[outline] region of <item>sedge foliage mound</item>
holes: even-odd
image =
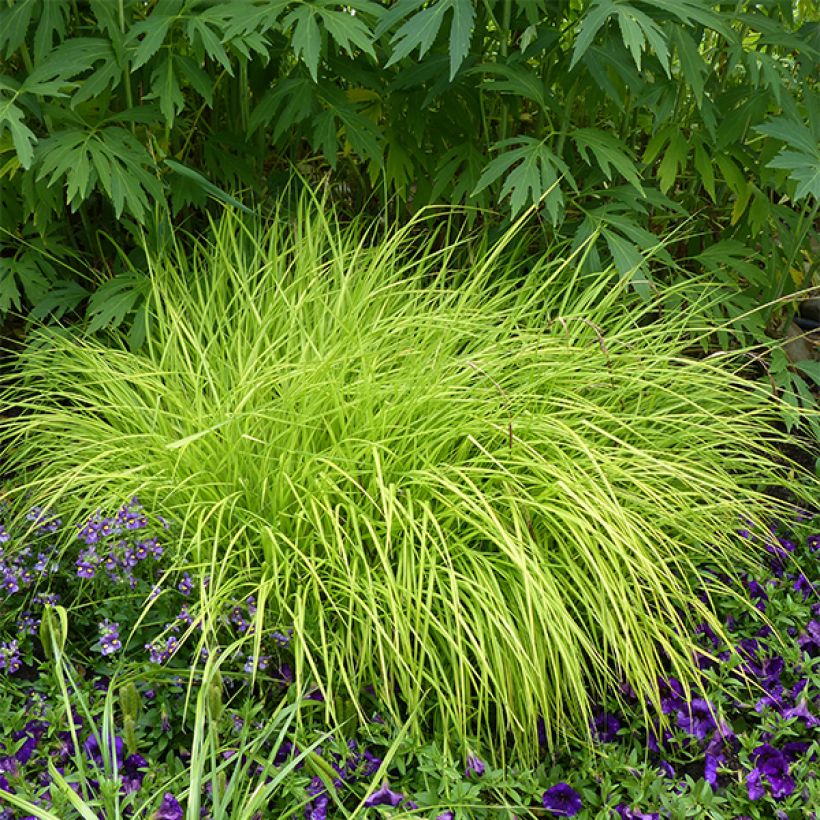
[[[769,397],[738,375],[738,361],[691,356],[702,308],[679,298],[676,311],[630,303],[613,275],[582,275],[579,256],[538,259],[526,279],[512,270],[516,252],[422,232],[417,224],[378,241],[358,225],[343,227],[307,206],[297,216],[262,230],[226,215],[207,242],[155,261],[146,345],[135,353],[121,342],[52,331],[33,336],[4,392],[22,411],[3,425],[11,465],[27,472],[26,490],[45,505],[66,495],[114,504],[136,493],[150,509],[176,521],[182,535],[172,549],[177,565],[201,570],[203,598],[216,606],[240,589],[254,593],[259,604],[252,642],[268,629],[291,627],[296,685],[319,687],[334,717],[339,703],[352,703],[364,720],[363,693],[371,686],[395,716],[420,732],[430,728],[491,743],[518,757],[534,753],[539,732],[551,740],[586,724],[593,699],[626,679],[642,699],[658,704],[657,677],[668,673],[692,681],[691,622],[710,621],[706,580],[751,564],[750,546],[731,537],[739,517],[769,507],[761,487],[783,482]],[[200,640],[208,642],[208,603]]]

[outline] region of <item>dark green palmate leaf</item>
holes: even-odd
[[[88,197],[93,188],[99,186],[111,201],[118,216],[126,209],[141,221],[152,202],[162,197],[162,188],[157,178],[150,173],[151,159],[143,147],[130,132],[118,126],[106,126],[99,129],[68,128],[58,132],[39,143],[38,179],[48,178],[49,186],[64,181],[67,201],[76,209]]]
[[[502,200],[509,195],[512,214],[517,215],[526,205],[543,203],[554,225],[560,221],[564,200],[560,184],[561,176],[573,186],[574,182],[567,166],[543,141],[528,137],[518,137],[496,143],[494,148],[501,151],[500,155],[487,165],[477,183],[472,194],[477,194],[500,178],[505,179],[498,197]]]
[[[756,127],[756,131],[784,142],[786,147],[781,148],[776,157],[768,163],[768,167],[790,171],[789,178],[797,183],[793,196],[795,202],[807,197],[820,201],[820,136],[798,120],[782,117]]]

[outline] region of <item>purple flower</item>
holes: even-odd
[[[85,561],[82,561],[78,559],[76,563],[77,568],[76,573],[78,577],[83,578],[90,579],[95,577],[96,571],[95,566]]]
[[[761,776],[765,776],[772,790],[773,797],[778,800],[789,795],[794,791],[795,785],[790,775],[788,760],[782,752],[766,743],[764,743],[752,752],[752,757],[755,761],[755,767],[747,777],[747,787],[750,799],[759,799],[752,796],[753,792],[759,796],[762,795]]]
[[[304,814],[305,820],[327,820],[329,801],[327,794],[320,794],[314,798],[314,800],[306,806]]]
[[[800,573],[794,583],[793,589],[801,594],[805,602],[811,595],[816,594],[815,588],[804,573]]]
[[[21,615],[17,622],[18,631],[22,634],[36,635],[41,622],[41,619],[34,617],[30,610],[25,610]]]
[[[820,534],[814,534],[808,536],[807,541],[807,546],[812,552],[820,550]]]
[[[582,810],[583,806],[582,800],[579,794],[571,787],[568,784],[561,782],[545,791],[542,798],[543,805],[546,810],[557,816],[571,817],[576,815]]]
[[[596,710],[592,720],[590,728],[594,737],[598,742],[605,743],[615,741],[622,724],[618,718],[613,715],[601,710]]]
[[[820,720],[809,711],[807,698],[803,698],[796,706],[789,708],[783,710],[781,714],[784,719],[799,718],[803,720],[807,728],[813,728],[820,725]]]
[[[676,773],[674,768],[667,760],[661,760],[658,765],[658,767],[665,776],[669,778],[676,778]]]
[[[22,665],[18,642],[16,639],[8,642],[4,642],[0,643],[0,671],[4,671],[10,675],[16,673],[20,669]]]
[[[159,640],[145,645],[145,649],[149,652],[150,663],[163,664],[172,657],[179,647],[179,643],[176,637],[171,636],[166,639],[164,646]]]
[[[183,812],[181,806],[172,793],[166,791],[161,804],[157,811],[152,815],[152,820],[183,820]]]
[[[193,583],[191,577],[187,571],[183,573],[182,579],[178,585],[178,588],[181,593],[186,596],[190,595],[193,588]]]
[[[164,551],[155,537],[152,537],[136,543],[134,548],[139,552],[146,551],[152,555],[155,560],[159,560]]]
[[[137,792],[141,788],[145,772],[143,770],[147,769],[149,765],[146,759],[138,754],[131,754],[125,761],[122,773],[123,778],[122,791],[126,794]]]
[[[660,816],[659,813],[644,813],[630,809],[625,803],[621,803],[615,806],[614,810],[622,820],[659,820]]]
[[[694,698],[689,706],[685,705],[679,708],[677,715],[679,727],[689,734],[703,740],[709,732],[716,728],[716,723],[714,717],[714,708],[708,701],[702,698]]]
[[[769,686],[775,685],[779,683],[780,676],[786,664],[781,656],[775,656],[770,658],[766,658],[761,662],[759,670],[760,672],[759,677],[762,678],[764,685]]]
[[[107,656],[113,654],[122,648],[122,644],[119,635],[119,624],[105,619],[99,626],[100,637],[99,640],[100,651],[103,656]]]
[[[746,585],[752,599],[757,602],[755,605],[761,612],[765,612],[768,596],[762,585],[753,579],[746,582]]]
[[[26,516],[26,518],[38,525],[36,532],[39,536],[55,532],[61,526],[62,522],[54,513],[52,510],[45,510],[36,506],[31,508],[30,512]]]
[[[103,767],[103,762],[102,752],[98,737],[94,734],[90,734],[83,744],[83,749],[90,760],[94,761],[98,767]],[[112,750],[119,766],[122,766],[122,758],[124,745],[121,737],[117,736],[110,737],[109,750],[109,754]]]
[[[812,620],[807,624],[806,631],[798,637],[797,642],[802,652],[808,653],[812,658],[820,654],[820,621],[816,620]]]
[[[364,761],[361,775],[363,779],[371,777],[376,773],[383,762],[381,758],[373,754],[369,749],[365,749],[362,756]]]
[[[436,820],[454,820],[454,813],[449,810],[441,814],[436,817]]]
[[[244,671],[248,674],[252,674],[255,665],[259,671],[264,671],[268,668],[271,658],[271,656],[264,655],[260,657],[258,663],[255,664],[255,656],[252,655],[247,657],[247,659],[244,665]]]
[[[662,713],[669,714],[678,710],[685,702],[683,688],[679,681],[673,677],[669,677],[671,678],[658,680]]]
[[[737,744],[736,737],[728,723],[721,722],[720,726],[716,729],[705,749],[704,762],[704,778],[713,790],[717,790],[717,772],[720,765],[725,763],[727,749],[734,751]]]
[[[404,799],[404,794],[393,792],[390,788],[385,780],[381,788],[371,794],[364,802],[364,807],[372,807],[380,805],[389,805],[395,807]]]
[[[34,720],[30,720],[25,726],[23,730],[14,732],[12,736],[15,741],[24,740],[23,744],[18,748],[14,755],[15,760],[22,765],[28,763],[36,749],[40,739],[50,724],[46,721]]]
[[[807,741],[791,741],[783,744],[782,751],[788,761],[792,762],[805,754],[811,746],[811,743]]]
[[[293,633],[293,628],[288,629],[286,634],[278,631],[273,631],[272,636],[273,640],[281,647],[287,647],[290,643],[291,637]]]
[[[482,760],[475,755],[471,753],[467,755],[467,764],[465,774],[466,778],[474,774],[480,777],[485,773],[485,765]]]
[[[711,786],[713,790],[717,790],[717,774],[718,766],[725,761],[723,754],[717,755],[706,753],[704,759],[704,780]]]
[[[10,536],[3,525],[0,525],[0,543],[6,543],[10,540]]]
[[[719,646],[719,641],[717,636],[712,629],[709,624],[704,622],[696,626],[694,630],[696,634],[703,634],[712,644],[714,649]]]

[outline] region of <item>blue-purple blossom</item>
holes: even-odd
[[[36,635],[41,622],[41,619],[33,616],[30,610],[25,610],[17,621],[17,628],[19,633],[23,634]]]
[[[801,593],[803,600],[806,601],[811,595],[817,595],[817,591],[814,586],[805,574],[801,572],[797,577],[794,583],[793,588],[795,591]]]
[[[166,639],[164,644],[159,640],[146,644],[144,648],[149,652],[149,658],[152,663],[163,664],[175,654],[179,647],[179,641],[175,636],[170,636]]]
[[[720,765],[725,764],[727,751],[734,751],[737,744],[735,735],[730,726],[722,721],[720,725],[715,731],[710,741],[707,745],[704,752],[704,778],[713,790],[717,789],[717,772]]]
[[[100,637],[99,642],[100,651],[103,656],[108,656],[118,651],[123,647],[119,635],[119,624],[105,619],[99,626]]]
[[[665,760],[660,760],[658,766],[659,770],[663,773],[663,775],[669,778],[676,778],[676,772],[673,766],[669,762]]]
[[[51,510],[46,510],[36,506],[31,508],[30,512],[26,516],[27,519],[37,525],[36,534],[41,535],[49,534],[55,532],[62,524],[61,519]]]
[[[677,711],[685,704],[684,693],[681,683],[675,677],[670,677],[666,679],[659,679],[658,684],[659,688],[661,709],[663,714],[669,714]]]
[[[590,727],[594,738],[599,742],[606,743],[615,741],[622,724],[616,716],[599,709],[594,712]]]
[[[709,732],[716,728],[716,722],[714,716],[714,707],[706,700],[702,698],[695,698],[688,704],[681,705],[677,713],[677,721],[680,728],[689,734],[703,740]]]
[[[96,734],[92,733],[88,737],[83,744],[83,749],[90,760],[91,760],[99,767],[103,767],[103,752],[100,745],[100,742]],[[109,738],[108,753],[113,752],[119,768],[123,763],[123,756],[124,744],[122,738],[118,736],[113,736]]]
[[[22,665],[18,641],[15,639],[8,642],[4,642],[0,643],[0,671],[4,671],[9,675],[16,673],[20,669]]]
[[[126,758],[122,770],[122,789],[125,794],[134,793],[138,791],[142,786],[145,772],[149,767],[148,761],[139,754],[132,754]]]
[[[820,719],[809,711],[808,699],[802,698],[796,706],[785,709],[781,712],[782,717],[787,720],[795,718],[801,719],[805,724],[807,728],[815,728],[820,726]]]
[[[265,671],[270,664],[271,656],[264,655],[259,657],[258,663],[255,663],[255,659],[253,655],[249,655],[246,660],[243,669],[247,674],[251,674],[255,667],[260,671]]]
[[[380,805],[398,806],[404,798],[403,794],[391,791],[386,780],[379,789],[371,794],[364,802],[364,807],[372,807]]]
[[[805,632],[799,636],[797,642],[802,652],[806,653],[813,657],[820,655],[820,621],[816,620],[812,620],[807,624]]]
[[[544,808],[555,816],[570,817],[577,815],[583,809],[583,803],[579,794],[571,787],[565,783],[561,782],[546,790],[543,794],[542,801]]]
[[[474,754],[470,753],[467,756],[467,761],[465,773],[465,777],[469,777],[473,774],[480,777],[485,773],[485,763],[478,757]]]
[[[193,588],[193,583],[190,575],[187,571],[184,572],[181,580],[178,585],[178,588],[181,593],[186,596],[190,595]]]
[[[752,599],[756,602],[755,606],[762,612],[766,612],[766,604],[768,601],[768,595],[762,585],[758,581],[751,579],[746,582],[746,586]]]
[[[283,633],[278,631],[274,631],[271,636],[278,645],[282,647],[287,647],[290,643],[293,632],[293,628],[287,629],[287,633]]]
[[[748,773],[746,778],[748,795],[751,800],[759,799],[763,794],[763,777],[767,781],[771,789],[773,797],[778,800],[788,796],[794,791],[795,784],[790,774],[789,763],[785,755],[779,750],[766,743],[753,750],[752,755],[755,765],[752,771]]]
[[[620,803],[613,808],[621,820],[659,820],[660,816],[659,813],[645,813],[629,808],[625,803]]]
[[[160,806],[152,816],[152,820],[183,820],[183,811],[178,801],[172,793],[166,791]]]
[[[362,756],[364,762],[362,768],[361,776],[366,779],[372,777],[378,770],[383,762],[382,759],[374,754],[369,749],[365,749]]]
[[[304,814],[305,820],[327,820],[329,803],[329,797],[325,794],[319,794],[306,806]]]
[[[159,560],[164,551],[163,547],[160,545],[156,537],[152,537],[139,542],[135,546],[136,551],[147,551],[155,560]]]

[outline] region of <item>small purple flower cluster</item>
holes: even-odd
[[[169,636],[163,641],[159,639],[145,645],[145,648],[149,655],[150,662],[159,665],[164,664],[176,654],[180,645],[178,639],[174,636]]]
[[[289,665],[281,658],[282,650],[289,646],[294,630],[289,628],[284,631],[272,630],[264,635],[260,644],[261,650],[258,656],[248,655],[238,648],[232,658],[246,676],[256,672],[272,672],[275,680],[287,686],[293,681]],[[225,634],[218,634],[217,645],[212,649],[203,645],[199,651],[199,660],[204,661],[212,655],[220,655],[223,651],[222,646],[235,642],[237,636],[251,636],[255,630],[254,622],[257,611],[255,596],[249,595],[243,601],[231,600],[217,620]],[[163,626],[158,637],[144,645],[151,663],[162,665],[167,663],[183,649],[183,641],[177,637],[184,626],[203,629],[202,619],[195,614],[196,600],[183,602],[174,618]],[[190,573],[184,572],[176,590],[170,589],[165,591],[166,596],[180,594],[186,598],[190,597],[195,587]],[[162,587],[156,586],[149,595],[149,601],[154,600],[163,594]],[[277,658],[281,661],[276,667],[272,667],[272,662]],[[208,586],[208,579],[204,578],[203,585]],[[232,680],[227,680],[228,685],[232,685]]]
[[[18,640],[0,643],[0,671],[11,675],[22,669],[21,652],[38,632],[41,620],[38,613],[42,607],[60,604],[70,607],[84,596],[100,601],[108,597],[101,591],[104,584],[126,585],[135,592],[141,584],[150,589],[157,580],[160,570],[158,563],[164,551],[159,539],[148,531],[150,521],[138,499],[134,497],[111,515],[105,515],[99,510],[76,527],[79,550],[72,555],[70,549],[61,554],[50,540],[63,523],[53,511],[34,506],[25,517],[32,525],[21,537],[34,533],[34,542],[21,544],[4,526],[0,527],[0,555],[0,584],[8,598],[24,599],[24,608],[16,622]],[[102,657],[111,657],[123,649],[119,619],[104,618],[98,625],[96,648]],[[173,654],[173,645],[151,655],[165,660]],[[93,585],[72,583],[72,578],[78,578]],[[31,587],[42,590],[31,596],[29,591]],[[162,528],[169,529],[168,522],[162,519]]]
[[[14,639],[7,642],[0,643],[0,671],[3,671],[10,675],[16,673],[21,668],[21,659],[18,639]]]
[[[99,571],[104,571],[112,583],[128,583],[132,590],[137,588],[137,579],[134,569],[139,563],[151,557],[156,561],[162,557],[164,550],[155,536],[139,539],[132,537],[123,537],[148,527],[148,520],[138,500],[135,496],[112,516],[105,516],[99,511],[89,518],[86,523],[78,526],[78,537],[86,546],[75,561],[77,578],[94,579]]]
[[[119,623],[113,623],[106,619],[99,626],[100,637],[99,640],[99,647],[102,655],[107,656],[113,654],[122,648],[122,644],[119,637]]]
[[[0,577],[2,581],[1,586],[7,597],[12,596],[24,589],[31,587],[36,582],[44,580],[57,571],[58,565],[54,559],[55,547],[50,546],[39,552],[32,562],[33,552],[31,546],[25,546],[13,555],[7,555],[5,550],[0,546]]]

